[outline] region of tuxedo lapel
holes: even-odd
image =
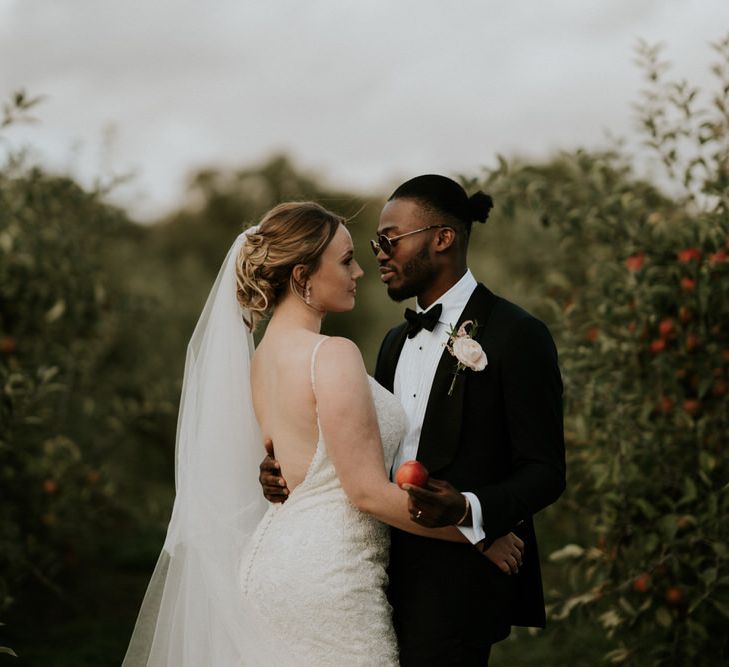
[[[456,452],[459,441],[465,392],[465,374],[474,371],[464,370],[456,378],[452,394],[448,395],[457,361],[446,349],[442,354],[432,384],[422,428],[417,457],[431,473],[437,471],[449,464]],[[481,339],[496,301],[496,296],[483,285],[478,284],[456,323],[456,329],[465,321],[473,320],[478,322],[479,330],[476,337]],[[402,341],[397,350],[398,356],[402,346]],[[395,364],[392,368],[393,378]]]
[[[406,340],[407,324],[403,324],[391,331],[383,345],[382,358],[378,364],[375,380],[390,392],[394,392],[394,380],[397,363],[405,341]]]

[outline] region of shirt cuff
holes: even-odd
[[[480,542],[486,537],[483,525],[483,516],[480,502],[475,494],[468,492],[461,494],[467,498],[471,508],[472,526],[457,526],[461,533],[473,544]]]

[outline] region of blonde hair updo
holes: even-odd
[[[293,268],[300,264],[305,266],[305,277],[309,276],[316,271],[323,253],[335,235],[340,225],[346,223],[345,219],[314,202],[286,202],[278,205],[265,214],[258,226],[257,232],[248,234],[236,261],[237,297],[240,305],[250,313],[250,321],[245,322],[252,331],[277,303],[289,286],[301,296],[304,286],[297,283],[293,277]]]

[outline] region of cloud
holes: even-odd
[[[727,3],[707,0],[699,13],[693,3],[616,1],[609,3],[503,3],[466,0],[448,5],[438,1],[367,2],[314,0],[267,2],[160,0],[102,4],[95,0],[56,0],[46,3],[0,2],[0,61],[11,64],[0,88],[2,96],[20,86],[49,97],[39,112],[42,125],[12,130],[13,142],[32,142],[50,165],[73,169],[81,179],[91,179],[110,160],[117,171],[136,170],[137,181],[116,196],[141,216],[152,216],[177,204],[185,174],[199,164],[246,164],[277,150],[288,150],[304,164],[316,166],[336,183],[363,188],[388,188],[393,176],[428,171],[472,171],[492,161],[495,152],[543,155],[558,147],[601,144],[606,129],[629,135],[632,127],[630,104],[640,88],[640,74],[631,61],[637,37],[666,40],[679,72],[694,81],[705,80],[711,55],[706,42],[721,37],[722,17],[729,19]],[[102,137],[116,127],[113,151],[101,152]]]

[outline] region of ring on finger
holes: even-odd
[[[416,519],[420,519],[422,515],[422,510],[418,510],[415,516]]]

